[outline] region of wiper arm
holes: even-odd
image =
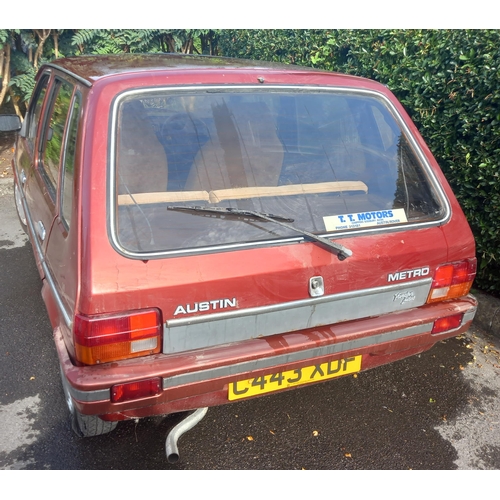
[[[272,214],[265,213],[248,210],[242,210],[233,208],[213,207],[191,206],[186,206],[168,205],[167,210],[184,211],[196,214],[211,213],[221,216],[228,215],[250,217],[275,223],[298,233],[319,244],[328,250],[334,252],[341,261],[345,260],[348,257],[352,256],[352,251],[340,244],[331,241],[326,238],[319,236],[302,229],[287,224],[287,222],[294,222],[294,219]]]

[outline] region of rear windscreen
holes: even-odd
[[[121,248],[132,253],[163,252],[268,242],[298,236],[292,229],[252,215],[257,212],[285,220],[287,224],[319,235],[334,234],[412,223],[431,222],[444,218],[445,208],[411,142],[384,101],[371,95],[342,92],[324,92],[308,89],[275,91],[231,91],[203,90],[179,93],[136,93],[120,98],[114,109],[114,170],[111,175],[114,200],[113,229],[116,240]]]

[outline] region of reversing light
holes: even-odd
[[[102,315],[88,316],[77,314],[75,318],[73,332],[74,336],[76,357],[80,362],[90,365],[154,354],[160,352],[161,346],[161,317],[158,309],[148,309],[146,310],[135,311],[114,315]]]
[[[477,267],[476,257],[462,261],[442,265],[436,268],[427,302],[428,303],[436,302],[449,299],[462,297],[468,294],[475,278]]]
[[[441,318],[435,321],[431,333],[436,334],[455,329],[459,327],[462,323],[463,313],[459,313],[454,315]]]
[[[111,389],[111,402],[121,402],[139,399],[156,395],[160,393],[162,389],[162,380],[159,376],[154,378],[147,379],[134,382],[114,385]]]

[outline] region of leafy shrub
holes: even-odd
[[[18,104],[25,106],[33,90],[37,68],[43,63],[58,58],[86,54],[116,54],[120,53],[171,52],[216,54],[217,46],[218,30],[200,29],[138,29],[83,29],[79,30],[35,29],[0,29],[0,107],[4,99],[13,96]]]

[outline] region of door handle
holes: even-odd
[[[42,242],[43,242],[46,236],[46,231],[43,223],[41,222],[43,221],[38,221],[36,225],[36,231],[37,235]]]
[[[24,187],[24,185],[26,182],[27,177],[26,176],[24,169],[22,169],[20,173],[20,177],[21,183]]]

